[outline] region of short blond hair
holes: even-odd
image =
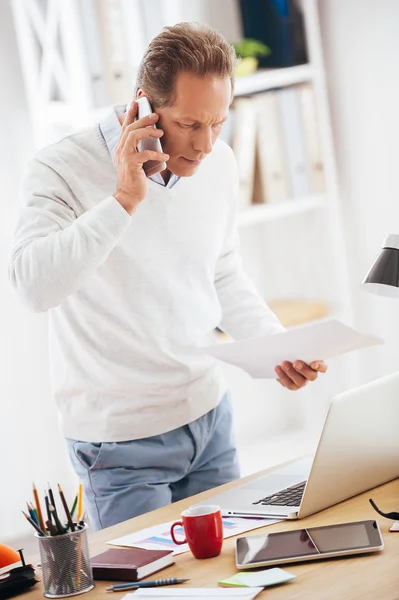
[[[180,72],[187,72],[192,73],[200,77],[213,76],[222,78],[226,77],[230,78],[233,94],[234,84],[234,72],[236,57],[234,49],[220,33],[208,26],[193,22],[183,22],[172,26],[164,27],[162,31],[151,41],[141,62],[138,72],[136,84],[136,93],[139,88],[144,90],[150,102],[158,108],[173,105],[176,76]]]

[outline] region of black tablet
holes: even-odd
[[[246,569],[255,567],[277,565],[311,560],[378,551],[383,550],[384,544],[378,524],[375,520],[368,520],[324,526],[299,529],[267,534],[241,537],[236,539],[236,564],[238,569]]]

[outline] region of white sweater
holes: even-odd
[[[51,372],[54,395],[58,406],[63,434],[67,437],[92,442],[122,441],[157,435],[191,422],[216,406],[227,389],[216,361],[198,349],[204,337],[218,325],[236,339],[253,337],[282,330],[282,326],[257,293],[241,267],[236,230],[236,165],[232,150],[219,140],[194,176],[180,180],[170,189],[149,180],[147,196],[131,217],[113,197],[117,183],[113,154],[120,127],[114,111],[103,123],[68,137],[38,153],[28,165],[22,188],[22,203],[10,268],[10,278],[20,296],[36,311],[49,311]]]

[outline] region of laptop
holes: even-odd
[[[314,458],[301,459],[231,490],[213,496],[198,504],[215,504],[221,507],[223,515],[251,517],[267,517],[279,519],[300,519],[329,507],[379,485],[399,477],[399,373],[395,373],[338,395],[332,399],[326,418]]]

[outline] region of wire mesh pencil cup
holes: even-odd
[[[51,598],[59,598],[81,594],[90,590],[94,587],[87,538],[87,528],[85,525],[73,532],[55,536],[41,536],[36,534],[39,543],[44,591],[44,596]]]

